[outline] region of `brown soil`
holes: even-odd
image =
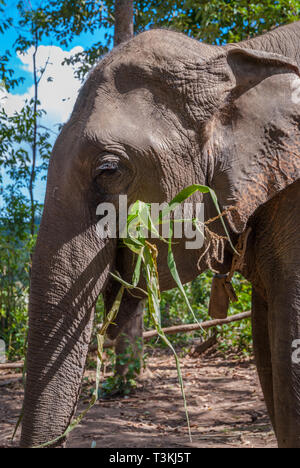
[[[71,433],[67,447],[89,447],[96,442],[96,447],[140,448],[153,447],[172,448],[197,447],[219,448],[223,447],[246,448],[256,447],[267,448],[276,447],[275,438],[267,415],[254,364],[251,360],[237,360],[229,357],[225,358],[216,354],[193,358],[188,356],[181,359],[181,363],[189,411],[193,440],[189,442],[184,411],[173,358],[169,355],[156,352],[148,361],[148,369],[134,394],[128,397],[100,401],[89,412],[78,427]],[[0,377],[0,447],[10,447],[18,444],[18,436],[14,444],[9,441],[20,410],[23,392],[19,374],[9,375],[2,373]],[[95,373],[87,370],[79,410],[84,410]]]

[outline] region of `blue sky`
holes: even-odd
[[[83,33],[72,41],[69,46],[63,49],[69,51],[79,45],[85,48],[93,44],[94,42],[104,40],[104,35],[107,30],[103,28],[96,33],[98,34]],[[20,31],[15,26],[6,31],[3,37],[1,37],[0,44],[0,55],[8,49],[10,50]],[[25,77],[26,81],[18,87],[18,92],[25,92],[32,82],[32,74],[25,74],[22,70],[20,61],[15,54],[12,58],[11,63],[17,73]],[[16,22],[19,17],[16,5],[19,0],[7,0],[7,5],[5,8],[5,13],[2,19],[10,17]],[[42,44],[45,45],[59,45],[54,38],[45,38]],[[34,1],[24,0],[30,5],[42,6],[47,3],[45,0]]]
[[[95,34],[84,33],[77,37],[66,47],[62,47],[52,38],[45,38],[41,45],[38,55],[38,63],[41,68],[50,55],[50,63],[40,85],[40,99],[42,103],[42,107],[46,109],[47,115],[43,123],[49,127],[55,132],[57,132],[57,124],[62,123],[67,120],[76,99],[81,83],[74,78],[74,70],[69,66],[60,66],[63,59],[99,41],[104,40],[104,34],[108,31],[103,28]],[[32,51],[28,52],[27,56],[20,56],[13,54],[10,62],[10,66],[14,71],[16,76],[21,76],[25,78],[24,83],[5,95],[5,99],[1,101],[8,113],[12,114],[14,110],[19,110],[26,98],[30,98],[33,92]],[[11,51],[14,42],[20,32],[16,27],[12,27],[2,36],[0,36],[0,55],[4,54],[7,49]],[[18,21],[17,0],[7,0],[8,5],[5,9],[5,17],[12,17],[15,23]],[[43,202],[45,190],[45,183],[39,180],[36,185],[35,192],[35,196],[38,201]],[[42,6],[45,0],[31,0],[32,6]],[[49,75],[54,80],[50,82],[46,81]],[[9,183],[9,179],[4,176],[4,183]],[[53,133],[52,144],[55,140],[55,136]]]

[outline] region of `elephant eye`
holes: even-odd
[[[128,185],[131,178],[131,170],[129,164],[126,164],[126,162],[116,155],[111,154],[109,155],[105,155],[98,159],[95,163],[92,174],[93,178],[93,186],[97,193],[108,194],[115,194],[126,189],[124,188]]]
[[[97,178],[103,174],[108,175],[112,175],[117,172],[118,168],[118,164],[117,161],[106,161],[99,166],[96,171],[97,173]]]
[[[94,183],[96,186],[97,190],[108,193],[112,191],[116,185],[120,178],[122,172],[120,165],[120,161],[116,159],[108,159],[103,161],[96,167],[94,175]]]

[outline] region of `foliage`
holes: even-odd
[[[248,357],[252,352],[252,344],[251,319],[245,319],[241,321],[217,327],[218,349],[225,354],[223,355],[235,353],[237,357],[242,354]],[[177,287],[168,291],[162,292],[160,306],[162,328],[176,325],[194,323],[194,320],[185,301]],[[196,316],[200,322],[211,320],[211,318],[208,314],[208,308],[213,274],[210,270],[203,273],[190,283],[184,285],[184,289],[189,302]],[[238,303],[231,303],[229,310],[229,315],[240,313],[244,311],[251,310],[251,286],[249,282],[243,278],[240,274],[236,273],[233,279],[233,284],[238,297]],[[168,336],[169,340],[176,349],[180,352],[189,352],[192,346],[199,340],[207,339],[201,330],[190,333],[180,333]],[[95,342],[96,328],[97,324],[102,323],[104,315],[104,305],[102,297],[100,297],[97,304],[97,308],[94,335]],[[144,319],[144,326],[145,330],[150,330],[154,329],[154,324],[149,313],[148,304],[146,304]],[[147,342],[147,347],[159,347],[166,348],[165,343],[153,337],[151,340]],[[111,357],[111,361],[114,369],[114,361]]]
[[[300,19],[300,0],[284,0],[256,2],[251,0],[166,0],[162,2],[158,0],[135,0],[135,34],[151,28],[167,28],[182,32],[197,39],[213,44],[222,44],[228,42],[237,42],[265,32],[277,26],[289,23]],[[110,48],[112,44],[114,17],[114,0],[108,0],[81,1],[65,0],[59,2],[53,1],[48,2],[48,6],[38,9],[36,14],[44,28],[47,23],[47,35],[52,34],[61,45],[68,45],[75,36],[87,31],[96,33],[102,26],[105,30],[104,43],[97,41],[85,50],[69,59],[65,62],[80,65],[76,67],[76,75],[83,80],[86,74]]]
[[[0,109],[0,193],[2,208],[0,220],[0,267],[1,271],[0,286],[1,337],[6,341],[8,358],[20,357],[24,355],[25,342],[27,323],[27,309],[29,286],[30,260],[31,253],[34,246],[38,222],[41,212],[41,207],[35,199],[34,188],[39,177],[45,177],[51,148],[49,131],[40,123],[46,113],[41,107],[38,97],[39,84],[46,69],[38,70],[36,64],[35,58],[43,32],[33,19],[27,23],[24,19],[26,11],[23,6],[23,2],[18,2],[19,15],[18,26],[20,32],[11,51],[2,56],[0,62],[0,75],[5,92],[1,94],[1,105],[7,97],[6,92],[15,87],[22,81],[22,77],[15,78],[12,70],[8,68],[9,60],[12,53],[26,53],[31,46],[34,51],[32,59],[34,96],[24,102],[23,108],[9,116],[2,105]],[[13,24],[11,19],[0,22],[0,33],[5,31]]]
[[[13,69],[8,67],[9,61],[11,57],[11,52],[7,49],[2,56],[0,53],[0,80],[1,86],[4,85],[6,89],[10,89],[15,87],[23,81],[22,77],[17,78],[13,77],[14,73]],[[13,21],[10,17],[4,19],[5,5],[5,0],[0,0],[0,35],[5,33],[12,25]]]
[[[112,373],[102,384],[99,390],[99,398],[111,397],[117,394],[120,395],[129,395],[137,385],[136,377],[141,373],[141,366],[146,367],[146,361],[147,355],[143,355],[143,363],[137,356],[136,352],[129,340],[128,341],[127,346],[124,351],[124,353],[116,355],[114,351],[110,349],[107,350],[107,355],[109,360]],[[126,366],[127,372],[123,375],[119,375],[116,371],[117,362],[121,366]],[[143,343],[139,337],[134,345],[141,350],[143,349]]]
[[[240,41],[269,30],[273,27],[295,21],[300,18],[300,2],[296,0],[281,0],[275,1],[267,0],[260,2],[248,0],[241,0],[237,1],[227,0],[167,0],[162,3],[158,0],[150,0],[150,2],[138,1],[137,6],[136,30],[140,31],[150,27],[167,27],[182,32],[200,40],[215,44]]]
[[[54,38],[57,43],[63,47],[68,47],[75,37],[88,32],[93,34],[98,32],[103,27],[106,31],[104,35],[105,43],[97,41],[85,50],[64,61],[67,64],[80,64],[76,68],[75,75],[82,80],[91,68],[100,58],[103,54],[107,53],[112,43],[112,27],[114,23],[113,10],[113,1],[94,0],[90,1],[82,0],[63,0],[59,2],[52,0],[45,2],[36,8],[28,9],[27,2],[20,0],[18,6],[22,18],[18,23],[23,29],[29,24],[33,24],[37,35],[36,39],[40,42],[43,37],[49,37]],[[20,35],[16,43],[20,50],[26,50],[30,45],[30,40],[24,35]]]
[[[217,327],[218,345],[218,349],[224,353],[235,353],[238,357],[241,353],[248,356],[252,351],[252,346],[251,323],[250,319],[240,321]],[[208,307],[210,295],[211,283],[213,274],[209,271],[207,271],[188,284],[184,286],[186,294],[193,309],[200,322],[212,319],[208,314]],[[168,327],[174,325],[193,323],[194,321],[190,314],[185,302],[182,298],[177,289],[162,293],[161,307],[162,327]],[[231,303],[229,311],[229,316],[247,310],[251,310],[251,285],[239,274],[235,274],[233,280],[233,284],[239,299],[237,303]],[[200,330],[192,333],[170,335],[169,338],[173,345],[188,351],[197,340],[207,339]],[[146,307],[145,320],[145,329],[153,329],[153,324],[149,315],[148,309]],[[153,338],[149,344],[158,346],[157,340]]]
[[[27,327],[27,314],[29,282],[30,255],[35,239],[30,234],[28,230],[28,224],[30,215],[25,198],[20,191],[12,185],[10,185],[4,195],[4,206],[1,213],[0,220],[0,319],[1,326],[0,331],[0,338],[4,340],[7,346],[7,351],[9,359],[24,355]]]
[[[3,108],[0,112],[0,123],[1,127],[0,140],[0,165],[4,168],[6,173],[14,183],[14,186],[19,189],[25,188],[29,191],[32,174],[31,157],[32,147],[35,143],[39,150],[39,163],[35,168],[33,176],[35,181],[40,174],[44,175],[48,166],[48,162],[51,146],[49,139],[50,135],[48,129],[40,129],[35,136],[34,129],[35,120],[42,118],[46,112],[42,109],[38,109],[34,112],[34,98],[29,101],[26,101],[23,108],[18,112],[16,112],[10,117]]]

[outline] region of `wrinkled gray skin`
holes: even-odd
[[[90,75],[81,91],[71,117],[58,138],[50,161],[45,208],[33,261],[31,287],[27,380],[21,443],[23,447],[37,446],[62,434],[74,416],[90,339],[95,303],[99,293],[104,291],[107,308],[112,303],[118,287],[109,278],[109,272],[116,268],[130,280],[131,260],[124,250],[118,256],[115,240],[101,240],[96,234],[96,206],[103,201],[116,202],[119,194],[128,194],[129,204],[138,199],[148,202],[167,202],[183,188],[193,183],[210,185],[216,192],[222,208],[235,207],[226,218],[233,240],[250,224],[253,228],[243,272],[253,283],[253,331],[257,366],[266,401],[280,447],[300,447],[300,366],[291,361],[293,339],[300,339],[300,272],[299,141],[300,105],[292,102],[292,83],[298,79],[300,24],[296,23],[243,43],[222,47],[206,45],[174,32],[155,30],[143,33],[106,56]],[[182,281],[190,281],[198,275],[197,262],[201,252],[184,249],[184,242],[176,246],[175,256]],[[140,300],[124,296],[118,326],[109,331],[112,337],[133,320]],[[166,266],[164,249],[160,247],[159,266],[162,289],[169,289],[173,284]],[[227,247],[223,265],[213,260],[214,268],[223,273],[230,269],[232,251]],[[96,170],[105,161],[116,161],[117,170]],[[206,196],[206,219],[215,216],[214,209]],[[221,223],[214,223],[213,230],[222,233]],[[201,271],[208,266],[202,261]]]

